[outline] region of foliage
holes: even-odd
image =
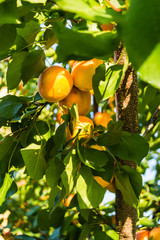
[[[159,68],[159,18],[160,2],[156,0],[152,3],[148,0],[144,1],[120,1],[114,0],[112,8],[106,1],[66,0],[0,0],[0,85],[1,93],[7,86],[8,92],[0,98],[0,125],[1,129],[0,142],[0,209],[3,214],[8,208],[11,213],[8,220],[8,225],[15,239],[87,239],[97,239],[117,240],[118,236],[115,231],[115,224],[110,220],[115,211],[115,205],[114,201],[103,206],[101,204],[106,193],[105,189],[95,181],[94,176],[99,176],[109,182],[114,174],[116,187],[121,190],[124,200],[130,205],[139,209],[138,227],[152,227],[157,226],[159,218],[159,188],[158,184],[160,171],[159,167],[160,127],[158,106],[160,101]],[[56,118],[59,107],[58,103],[50,103],[42,99],[37,91],[37,79],[42,71],[49,66],[54,64],[59,63],[69,71],[71,70],[68,64],[68,60],[87,60],[94,58],[102,59],[105,63],[98,67],[93,79],[93,87],[96,100],[100,107],[110,113],[112,109],[109,104],[109,98],[114,95],[130,62],[138,73],[139,99],[139,134],[125,132],[122,128],[123,122],[115,122],[115,112],[107,128],[100,126],[92,128],[91,138],[87,143],[76,136],[72,144],[72,139],[66,142],[66,126],[73,132],[73,123],[78,117],[77,105],[73,105],[68,114],[62,115],[63,123],[58,125]],[[123,66],[113,62],[114,52],[122,40],[129,58]],[[141,174],[146,172],[152,159],[155,159],[155,165],[156,175],[155,180],[148,182],[142,187],[142,179]],[[117,158],[135,162],[138,166],[137,170],[121,165]],[[101,29],[101,23],[114,23],[114,30],[106,32]],[[105,152],[91,148],[92,144],[105,147]],[[67,198],[74,196],[69,205],[66,204]],[[92,111],[87,115],[92,118]],[[152,220],[148,216],[153,216]]]

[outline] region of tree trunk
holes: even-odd
[[[126,71],[123,79],[120,86],[115,95],[116,103],[116,115],[117,121],[119,120],[123,121],[124,125],[123,126],[123,130],[133,133],[138,133],[138,94],[137,77],[130,64],[129,65]],[[118,190],[116,190],[116,230],[119,235],[119,240],[134,240],[135,238],[136,227],[137,213],[136,209],[126,204],[123,199],[121,192]],[[115,63],[119,58],[123,53],[123,56],[118,63],[123,65],[127,56],[122,45],[118,49],[115,53]],[[125,164],[130,166],[136,168],[136,166],[133,162],[129,161],[120,160],[123,165]]]

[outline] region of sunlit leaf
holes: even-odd
[[[132,3],[127,14],[123,32],[124,43],[125,43],[130,60],[140,75],[142,79],[157,88],[160,88],[160,80],[159,82],[160,74],[159,62],[160,48],[160,13],[159,15],[160,9],[160,0],[155,0],[153,3],[149,0],[145,0],[145,6],[143,1],[136,0],[132,2]]]

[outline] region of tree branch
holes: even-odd
[[[157,109],[152,116],[150,123],[146,128],[145,133],[144,131],[143,137],[145,137],[148,133],[154,126],[158,117],[159,117],[160,109],[160,104]]]

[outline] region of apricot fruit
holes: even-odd
[[[75,60],[71,60],[68,62],[70,67],[71,69],[76,61]]]
[[[95,73],[96,68],[101,64],[103,63],[103,61],[98,59],[92,59],[88,61],[76,61],[73,66],[72,69],[71,74],[73,78],[73,84],[78,88],[83,91],[88,91],[92,89],[92,79]]]
[[[102,112],[96,112],[93,121],[94,119],[94,122],[97,126],[100,125],[106,128],[107,128],[107,125],[110,120],[112,120],[111,115],[106,112],[100,113]]]
[[[141,230],[137,232],[136,233],[136,240],[148,240],[149,238],[149,230]]]
[[[89,91],[82,91],[77,88],[73,87],[69,95],[60,102],[60,103],[61,106],[65,106],[69,108],[71,108],[74,103],[76,103],[78,105],[78,109],[79,115],[87,115],[90,110],[91,104],[91,95]],[[68,109],[64,107],[63,108],[64,113],[68,113]]]
[[[52,102],[56,102],[60,101],[66,97],[67,96],[68,96],[72,89],[73,85],[73,80],[71,75],[65,68],[58,66],[51,66],[43,71],[39,77],[38,82],[38,89],[39,93],[43,99],[44,98],[47,101]]]
[[[74,122],[73,123],[73,135],[71,135],[70,131],[68,126],[67,125],[66,132],[66,141],[70,140],[70,139],[75,137],[78,134],[78,139],[80,140],[81,138],[85,138],[85,142],[89,141],[91,137],[92,131],[92,127],[93,129],[94,125],[93,121],[89,118],[85,116],[79,116],[79,120],[76,122],[78,123]],[[79,134],[77,133],[80,131],[78,130],[81,130]],[[72,141],[72,145],[74,142],[75,141]]]
[[[157,228],[153,228],[150,232],[149,238],[150,237],[152,237],[152,240],[160,240],[160,227],[155,227]]]

